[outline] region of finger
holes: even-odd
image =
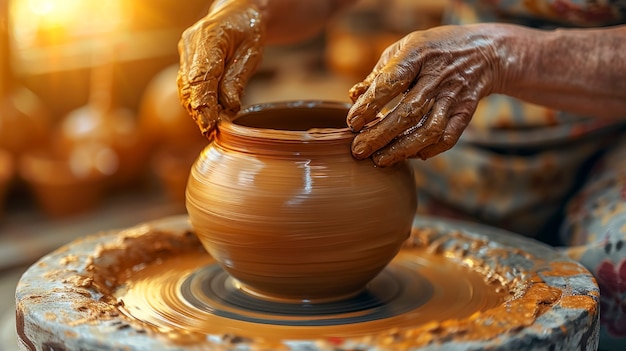
[[[441,138],[437,143],[430,145],[420,151],[417,156],[424,160],[428,159],[452,148],[458,141],[461,135],[469,123],[469,116],[465,113],[460,113],[451,117]]]
[[[189,66],[188,61],[189,54],[188,35],[188,30],[183,33],[183,34],[178,44],[178,49],[180,58],[179,63],[179,68],[177,77],[177,81],[179,97],[182,105],[186,109],[187,109],[189,113],[191,109],[189,103],[190,89],[188,77]]]
[[[414,157],[423,149],[428,146],[437,143],[441,138],[448,122],[448,113],[452,100],[448,98],[443,98],[436,101],[432,109],[429,116],[422,125],[416,125],[407,130],[398,138],[375,153],[372,157],[373,161],[377,166],[384,167],[390,166],[406,159]]]
[[[402,134],[393,142],[373,155],[374,162],[380,166],[385,166],[393,164],[410,157],[415,157],[421,149],[435,142],[440,138],[447,123],[450,108],[458,95],[462,86],[455,86],[443,83],[441,75],[434,72],[425,72],[420,75],[419,81],[405,94],[404,101],[423,101],[426,96],[435,96],[435,101],[428,120],[418,125],[417,124],[405,129]]]
[[[369,88],[382,67],[382,64],[380,60],[369,75],[361,82],[356,83],[355,85],[350,88],[349,93],[349,97],[354,104],[362,94]]]
[[[212,50],[207,49],[207,45],[213,45],[213,41],[205,40],[208,36],[202,33],[211,32],[211,30],[196,28],[201,24],[197,24],[184,32],[178,44],[180,56],[180,65],[177,80],[180,100],[200,129],[203,135],[210,137],[212,131],[215,127],[219,114],[219,107],[217,103],[217,98],[215,93],[218,80],[214,77],[221,77],[223,70],[224,55],[223,46],[223,40],[215,45]]]
[[[188,81],[186,72],[180,69],[177,78],[177,82],[179,94],[179,98],[183,106],[188,112],[204,136],[211,139],[211,132],[215,127],[215,120],[211,116],[217,113],[216,111],[211,111],[203,107],[195,111],[191,106],[190,98],[191,94],[191,88]]]
[[[396,45],[392,45],[384,51],[372,70],[370,74],[361,82],[355,84],[349,91],[349,97],[354,104],[357,101],[358,97],[362,95],[370,86],[383,67],[385,67],[395,49]]]
[[[223,38],[218,41],[204,42],[195,50],[187,76],[189,91],[188,103],[190,112],[204,135],[208,136],[214,129],[222,109],[218,102],[218,86],[224,71],[224,66],[227,44]],[[212,46],[207,48],[208,44]]]
[[[211,122],[215,119],[211,116],[216,114],[216,112],[203,107],[198,110],[193,108],[192,103],[192,86],[190,82],[190,76],[192,75],[190,67],[190,58],[194,56],[194,55],[191,51],[194,47],[192,35],[187,31],[186,31],[179,42],[178,47],[180,55],[180,64],[177,78],[177,82],[179,97],[182,105],[188,112],[199,128],[202,134],[209,138],[211,130],[215,127],[215,123]]]
[[[225,110],[232,114],[236,112],[240,109],[243,92],[246,85],[261,63],[262,59],[262,46],[257,40],[253,40],[250,45],[246,45],[239,48],[235,51],[235,57],[227,68],[220,89],[219,101]]]
[[[427,100],[421,104],[415,100],[406,101],[402,101],[379,122],[373,126],[364,130],[354,138],[352,145],[352,152],[355,158],[360,159],[366,158],[376,151],[382,148],[399,135],[411,128],[420,127],[425,122],[426,118],[434,103],[433,99]]]
[[[223,59],[217,60],[211,60],[205,57],[196,59],[189,73],[189,84],[190,88],[189,103],[192,116],[200,126],[202,133],[206,136],[213,130],[218,119],[221,108],[218,102],[217,89],[223,70]],[[216,52],[208,54],[208,57],[220,57],[221,53],[219,49],[215,49]]]
[[[415,57],[409,57],[407,53],[399,52],[396,55],[390,58],[385,66],[380,69],[378,74],[372,79],[371,83],[367,89],[356,101],[349,111],[347,121],[348,124],[353,131],[359,131],[368,123],[374,120],[378,112],[393,99],[407,91],[407,90],[413,82],[419,71],[419,65],[414,64]]]
[[[353,131],[359,131],[368,123],[374,120],[378,112],[390,101],[395,97],[404,93],[412,82],[404,76],[402,76],[396,68],[384,68],[374,79],[369,87],[357,100],[348,113],[347,123]]]

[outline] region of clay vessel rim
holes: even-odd
[[[234,117],[228,118],[222,118],[220,122],[219,131],[249,138],[272,139],[275,141],[332,141],[351,140],[355,135],[348,126],[339,128],[329,127],[313,128],[306,130],[293,130],[266,128],[241,125],[236,123],[237,119],[256,112],[273,110],[306,109],[316,109],[314,108],[345,110],[346,116],[351,104],[346,102],[323,100],[294,100],[292,101],[282,101],[253,104],[243,107]]]

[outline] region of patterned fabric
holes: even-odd
[[[492,95],[482,100],[469,127],[454,148],[428,161],[412,160],[420,193],[420,212],[482,222],[514,231],[558,246],[567,254],[583,263],[596,277],[601,289],[601,350],[626,350],[626,118],[613,121],[568,114],[523,102],[506,96]],[[541,28],[564,26],[586,27],[626,23],[626,0],[452,0],[445,18],[447,23],[462,24],[480,22],[506,22]],[[595,162],[593,172],[587,172]]]
[[[603,26],[623,23],[626,16],[626,1],[622,0],[452,0],[450,10],[447,14],[446,23],[504,22],[517,23],[537,27],[571,26],[582,27]]]
[[[626,134],[596,163],[587,181],[568,204],[566,211],[567,215],[562,227],[561,236],[570,246],[562,248],[566,253],[586,266],[595,276],[601,288],[601,337],[603,349],[626,349],[626,203]]]
[[[467,142],[460,143],[451,150],[427,161],[413,161],[418,187],[433,197],[479,219],[483,222],[529,236],[536,237],[541,235],[550,218],[557,215],[562,205],[564,197],[572,190],[578,180],[583,163],[595,154],[602,145],[596,139],[558,146],[545,151],[529,151],[525,154],[508,153],[496,151]]]

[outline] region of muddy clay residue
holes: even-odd
[[[164,231],[151,231],[146,233],[122,235],[116,241],[101,246],[89,259],[86,269],[87,275],[75,280],[76,287],[93,288],[102,293],[101,299],[90,306],[76,306],[95,310],[91,314],[95,319],[122,316],[134,327],[149,331],[172,342],[183,344],[205,342],[210,339],[207,335],[217,335],[220,343],[250,343],[261,349],[285,349],[284,340],[306,338],[320,339],[319,343],[337,344],[349,339],[353,343],[362,343],[400,349],[425,345],[444,340],[472,341],[487,340],[531,326],[538,317],[558,303],[570,308],[585,308],[593,315],[596,304],[587,297],[561,299],[562,291],[548,285],[536,274],[529,276],[513,267],[505,265],[494,265],[474,257],[471,253],[488,250],[487,258],[519,255],[531,260],[531,255],[520,249],[505,250],[500,247],[490,247],[489,242],[455,232],[443,236],[429,228],[416,228],[396,259],[402,261],[414,259],[431,261],[436,264],[421,269],[437,272],[429,280],[444,275],[432,268],[448,264],[448,274],[438,284],[470,277],[479,277],[480,282],[470,279],[473,289],[485,292],[485,299],[470,311],[461,309],[461,318],[457,312],[442,320],[439,312],[454,301],[438,301],[437,306],[423,307],[428,315],[419,320],[416,313],[408,318],[402,314],[381,320],[355,324],[310,327],[257,325],[253,323],[195,312],[202,318],[189,316],[187,309],[179,313],[175,310],[184,304],[174,290],[164,293],[169,297],[172,310],[156,311],[166,322],[160,322],[149,313],[143,315],[132,307],[139,300],[132,292],[141,293],[142,300],[159,299],[157,291],[169,285],[176,287],[182,276],[191,274],[200,267],[215,262],[204,250],[193,233],[175,234]],[[551,275],[576,274],[580,272],[568,265],[553,264],[543,274]],[[445,245],[452,238],[461,245]],[[232,334],[232,330],[247,331],[239,335]],[[150,307],[158,309],[158,301]]]
[[[72,349],[78,345],[110,345],[111,349],[135,350],[134,345],[147,345],[156,350],[208,349],[223,350],[415,350],[428,345],[498,345],[513,340],[518,345],[534,345],[539,340],[562,346],[584,344],[593,348],[598,314],[598,289],[590,274],[572,261],[536,247],[508,243],[509,248],[488,235],[480,236],[456,230],[442,230],[437,226],[415,226],[410,237],[388,267],[368,285],[367,291],[354,298],[329,303],[300,305],[263,300],[245,292],[206,252],[184,218],[169,225],[144,225],[119,232],[112,232],[79,240],[43,258],[26,272],[17,289],[17,329],[21,350],[36,350],[54,342],[55,350]],[[572,339],[572,344],[559,342]]]

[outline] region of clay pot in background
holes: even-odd
[[[14,179],[15,175],[15,168],[13,155],[9,152],[0,148],[0,218],[2,217],[4,210],[6,198],[8,192]]]
[[[71,112],[61,121],[53,137],[54,148],[62,154],[69,155],[73,150],[90,143],[97,143],[105,145],[113,151],[118,166],[114,174],[110,179],[112,188],[124,187],[135,184],[142,176],[147,165],[146,154],[136,123],[134,115],[128,110],[122,108],[110,110],[104,113],[100,110],[88,105]]]
[[[116,154],[108,145],[93,143],[85,143],[80,146],[62,154],[58,154],[50,149],[42,149],[32,150],[22,155],[19,161],[19,174],[29,186],[41,210],[51,217],[64,217],[83,213],[94,209],[100,204],[109,181],[118,167]]]
[[[340,299],[360,292],[394,257],[409,234],[416,209],[416,195],[412,173],[406,163],[388,168],[378,168],[369,160],[357,161],[351,156],[350,145],[354,135],[344,124],[349,105],[341,103],[304,101],[258,105],[244,109],[233,122],[222,121],[215,140],[205,148],[192,168],[187,188],[187,208],[192,225],[204,246],[226,271],[238,280],[246,291],[264,298],[303,301],[322,301]]]
[[[44,105],[36,95],[22,85],[15,77],[12,62],[13,58],[8,13],[8,1],[0,2],[0,148],[10,153],[16,158],[25,150],[47,144],[51,125],[51,119]]]
[[[183,108],[179,99],[176,79],[179,65],[175,64],[168,67],[156,75],[150,82],[143,93],[140,104],[138,119],[138,124],[142,134],[153,150],[164,145],[178,147],[197,144],[199,142],[206,142],[199,129],[187,111]]]
[[[139,128],[143,139],[149,149],[151,162],[150,167],[152,171],[156,176],[159,183],[171,200],[184,204],[185,190],[191,166],[208,141],[201,133],[189,114],[182,106],[179,100],[176,79],[179,65],[171,65],[155,76],[148,85],[141,99],[138,121]]]
[[[52,125],[51,120],[42,102],[29,90],[20,86],[16,86],[4,96],[0,95],[0,147],[10,152],[16,157],[23,152],[29,149],[39,147],[47,144]]]
[[[169,199],[180,204],[185,204],[185,192],[191,167],[202,150],[208,144],[205,142],[183,147],[164,146],[156,150],[151,157],[151,167],[159,182]]]
[[[105,145],[114,151],[119,166],[111,179],[111,188],[123,188],[136,185],[142,178],[148,165],[146,146],[141,136],[134,113],[130,109],[117,105],[115,92],[113,88],[113,71],[115,63],[112,57],[105,57],[102,63],[92,68],[90,95],[89,103],[72,111],[63,118],[55,131],[52,141],[53,147],[61,153],[67,155],[86,143],[96,143]]]
[[[354,11],[334,20],[328,27],[326,34],[326,44],[324,55],[326,65],[331,72],[340,76],[351,78],[356,82],[365,78],[374,67],[383,51],[390,45],[401,38],[402,34],[386,30],[381,22],[379,11]]]
[[[336,18],[327,26],[325,56],[326,65],[333,73],[360,81],[370,73],[386,48],[393,44],[410,32],[427,29],[442,23],[443,12],[449,4],[447,0],[414,1],[410,0],[384,0],[386,1],[361,2]]]
[[[23,156],[31,150],[43,147],[49,143],[52,126],[50,117],[40,100],[30,90],[14,85],[11,90],[2,95],[2,88],[0,88],[0,216],[9,205],[7,197],[11,199],[11,194],[25,190],[26,186],[16,170],[16,164]]]

